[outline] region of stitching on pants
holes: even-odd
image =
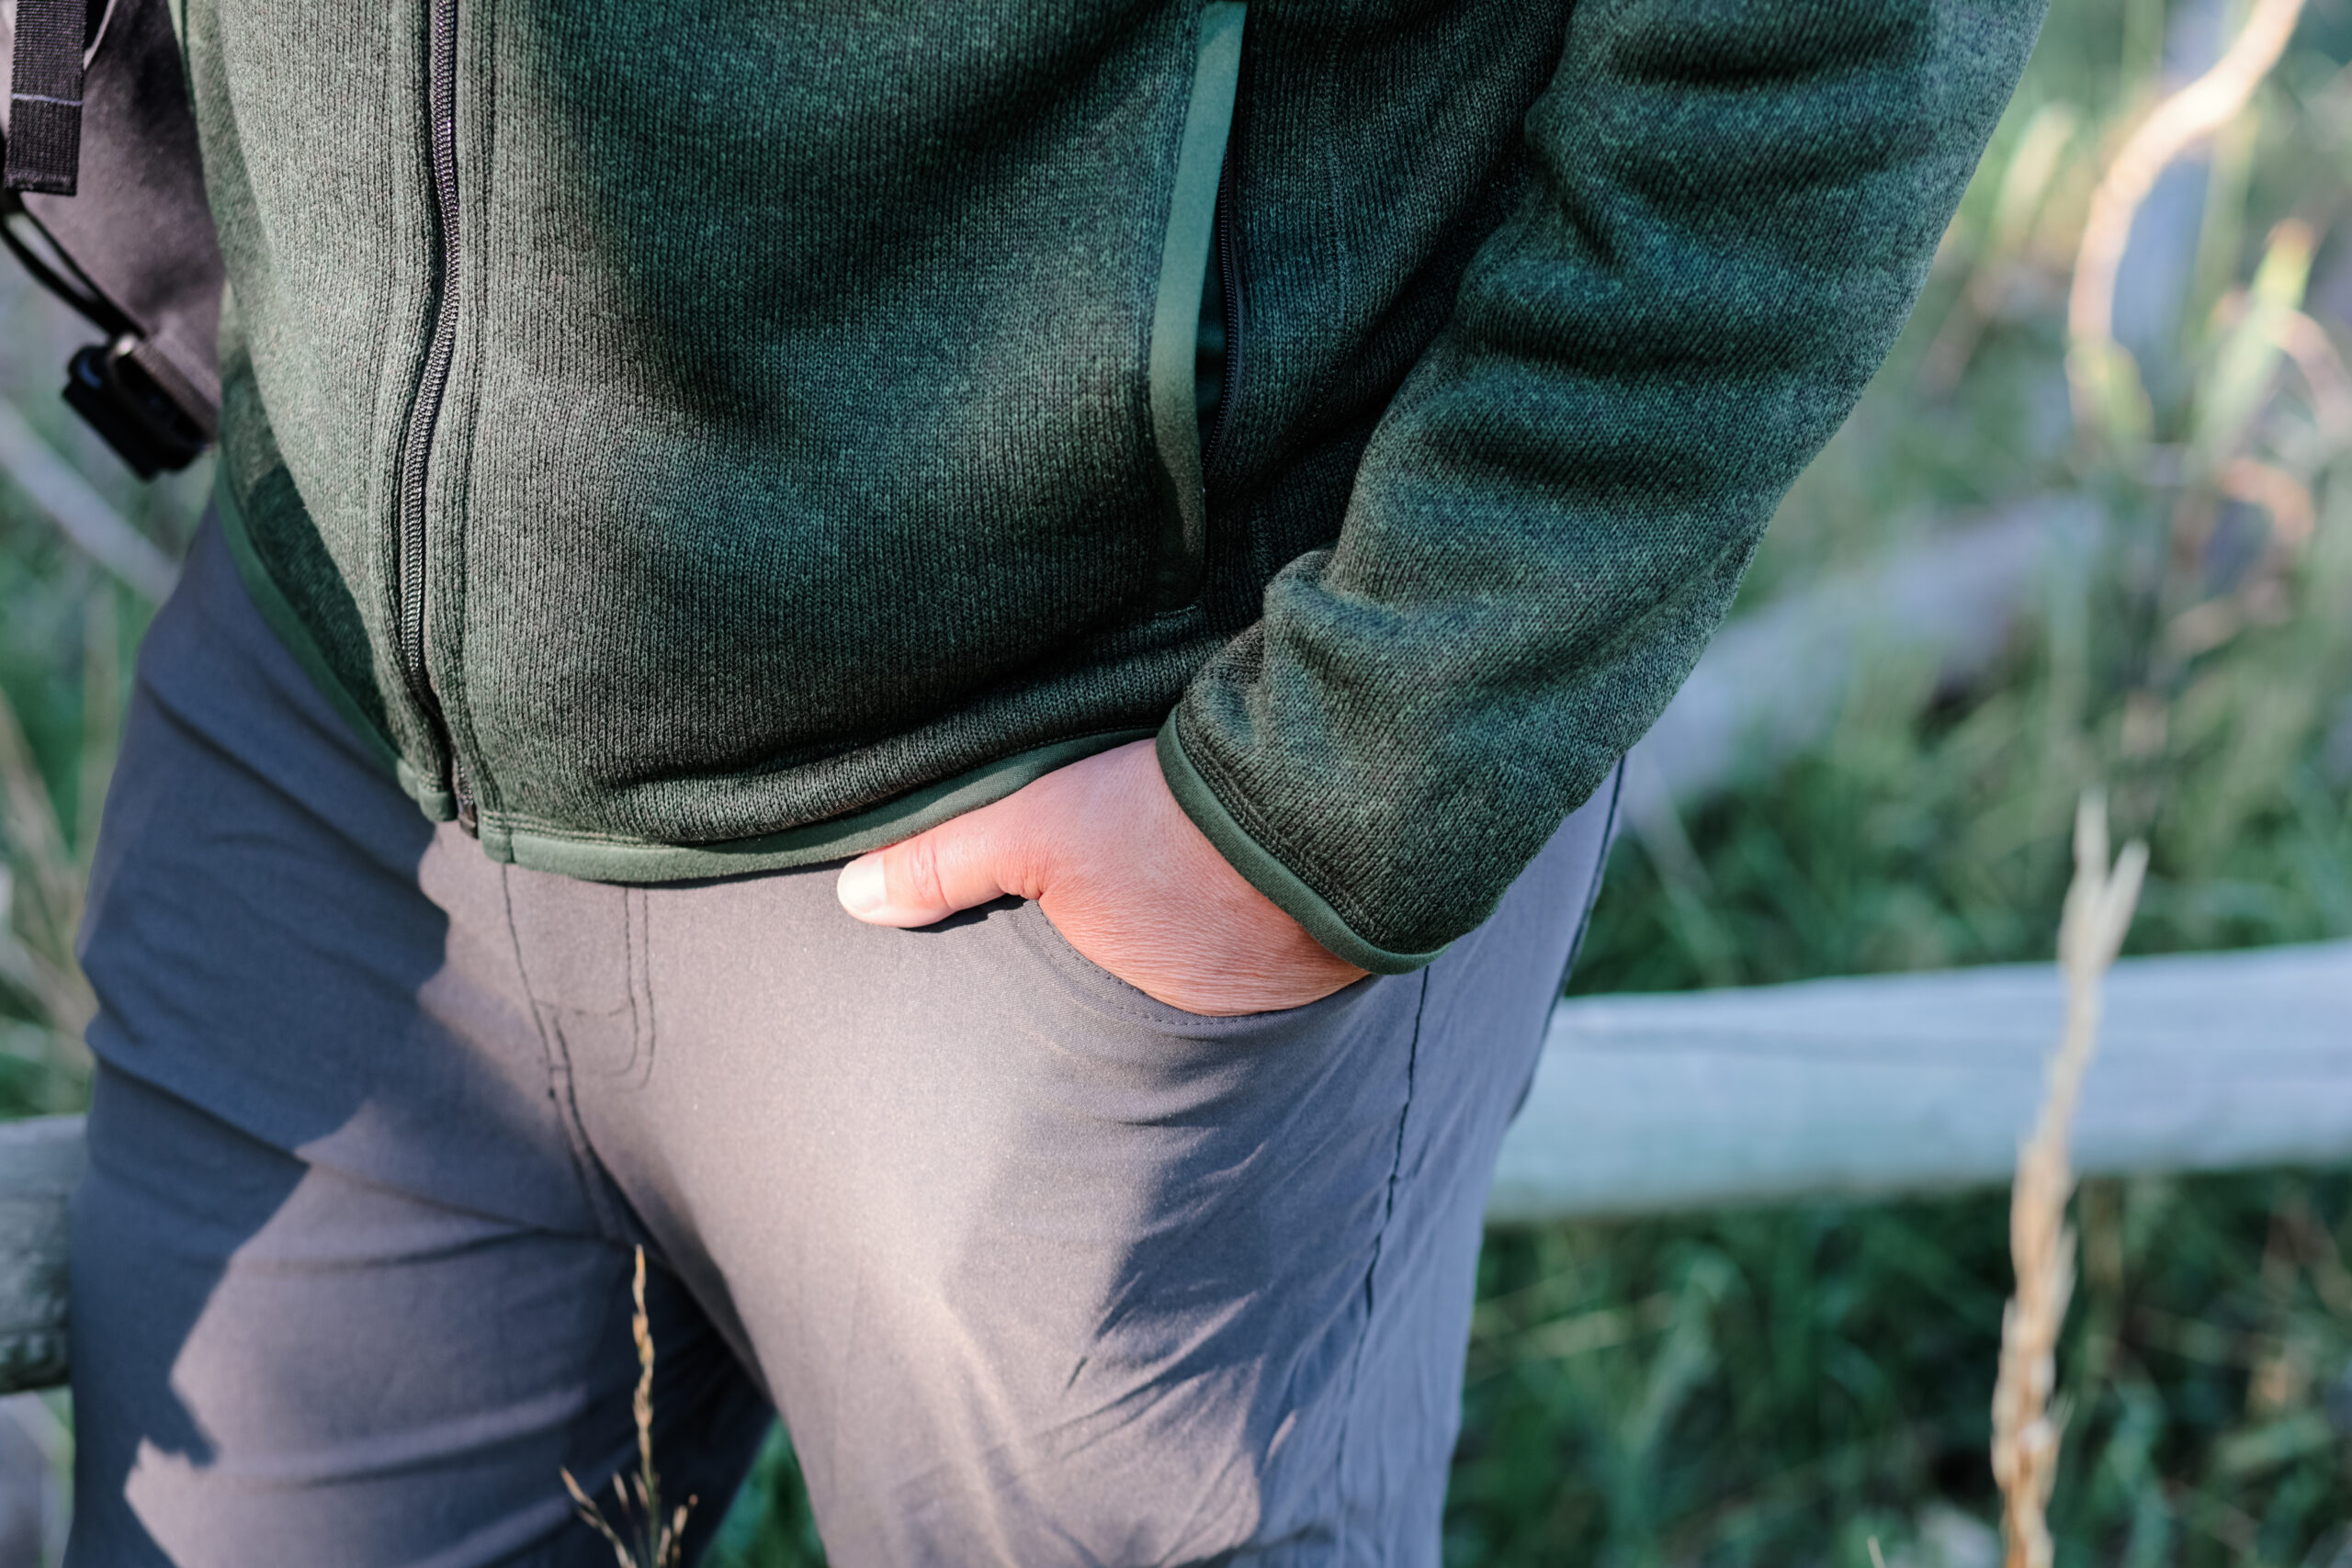
[[[553,1027],[531,984],[514,913],[511,866],[499,866],[502,904],[516,973],[522,983],[524,998],[540,1038],[548,1075],[548,1093],[563,1129],[574,1172],[583,1198],[607,1240],[626,1242],[626,1234],[607,1198],[603,1182],[597,1179],[603,1173],[579,1117],[570,1052],[560,1029]]]
[[[1346,1558],[1351,1513],[1347,1487],[1346,1461],[1354,1423],[1363,1364],[1372,1337],[1376,1306],[1375,1291],[1378,1269],[1393,1220],[1405,1155],[1410,1114],[1414,1103],[1419,1047],[1430,987],[1430,968],[1425,966],[1419,973],[1420,985],[1408,1055],[1404,1104],[1398,1113],[1396,1144],[1388,1176],[1380,1228],[1374,1240],[1372,1258],[1364,1277],[1365,1322],[1351,1357],[1340,1437],[1335,1454],[1335,1493],[1339,1512],[1336,1543],[1341,1562]]]
[[[624,934],[632,1027],[632,1050],[627,1076],[639,1088],[649,1082],[653,1066],[655,1023],[650,969],[650,929],[649,894],[643,887],[624,888]]]

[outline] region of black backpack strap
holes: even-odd
[[[85,32],[89,15],[88,0],[18,0],[16,17],[5,176],[6,189],[72,196],[76,192],[84,106]]]
[[[213,436],[220,397],[216,344],[224,272],[203,186],[197,134],[179,48],[165,0],[88,0],[96,35],[75,58],[88,61],[78,144],[79,192],[0,189],[0,237],[40,282],[98,327],[107,340],[81,350],[69,366],[65,398],[142,477],[186,466]],[[23,58],[23,29],[42,0],[15,0],[17,61]],[[23,105],[11,101],[6,164],[17,164]],[[6,23],[11,0],[0,0],[0,23]],[[82,16],[85,0],[66,0]]]

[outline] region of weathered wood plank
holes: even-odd
[[[1560,1005],[1527,1104],[1505,1142],[1488,1220],[1504,1224],[1824,1196],[1909,1194],[2005,1181],[2041,1096],[2043,1062],[2060,1027],[2061,996],[2054,965],[2022,965],[1665,996],[1584,998]],[[2239,953],[2124,961],[2109,976],[2100,1051],[2085,1087],[2075,1140],[2078,1168],[2089,1173],[2205,1169],[2352,1160],[2352,942]]]
[[[0,1125],[0,1393],[62,1382],[68,1363],[66,1246],[68,1201],[85,1163],[84,1124],[81,1117],[52,1117]]]
[[[2100,534],[2098,507],[2082,495],[2051,493],[1975,521],[1953,525],[1866,568],[1830,576],[1736,617],[1718,632],[1660,718],[1629,755],[1625,805],[1637,829],[1800,753],[1829,732],[1868,654],[1918,659],[1931,666],[1939,687],[1964,686],[1991,664],[2049,573],[2079,570]]]
[[[6,398],[0,398],[0,468],[81,550],[152,604],[160,604],[168,594],[178,574],[175,563],[110,506],[73,465],[42,440]]]

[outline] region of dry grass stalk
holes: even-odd
[[[2050,1568],[2052,1549],[2045,1515],[2059,1454],[2064,1413],[2053,1404],[2056,1342],[2073,1287],[2075,1238],[2064,1217],[2075,1183],[2069,1157],[2069,1133],[2084,1075],[2095,1053],[2101,1005],[2100,982],[2120,951],[2144,875],[2148,853],[2143,842],[2132,841],[2109,868],[2104,801],[2087,793],[2078,807],[2075,840],[2075,873],[2064,906],[2058,956],[2065,988],[2065,1029],[2049,1067],[2047,1093],[2037,1124],[2018,1156],[2011,1212],[2011,1247],[2018,1288],[2005,1311],[1998,1375],[1993,1404],[1992,1468],[2003,1495],[2007,1541],[2007,1568]]]
[[[606,1517],[600,1504],[590,1497],[567,1469],[559,1472],[581,1517],[613,1547],[619,1568],[678,1568],[683,1560],[684,1536],[687,1518],[697,1499],[692,1496],[663,1517],[659,1478],[654,1465],[652,1433],[652,1387],[655,1354],[645,1302],[646,1261],[641,1246],[635,1251],[632,1329],[640,1372],[632,1401],[639,1461],[638,1473],[627,1480],[616,1473],[613,1483],[618,1502],[617,1523]]]
[[[2290,356],[2304,378],[2320,434],[2331,454],[2352,443],[2352,378],[2324,327],[2312,317],[2298,309],[2280,312],[2279,346]]]
[[[2046,197],[2077,129],[2077,113],[2070,104],[2055,103],[2041,106],[2028,123],[2004,171],[1985,235],[1960,296],[1922,359],[1917,386],[1922,396],[1939,397],[1952,389],[1973,356],[1986,325],[1999,314],[2017,278]]]
[[[34,1108],[64,1111],[82,1104],[91,1061],[81,1035],[96,1005],[74,950],[106,782],[111,771],[113,739],[119,730],[119,667],[111,587],[100,586],[85,600],[84,740],[79,766],[81,795],[73,842],[13,704],[0,692],[0,986],[18,1007],[29,1003],[31,1032],[9,1028],[4,1050],[18,1066],[30,1065],[40,1072],[30,1097]],[[29,1052],[19,1043],[28,1032],[37,1045]]]
[[[83,905],[84,868],[70,852],[48,790],[13,705],[0,693],[0,978],[29,996],[51,1031],[62,1041],[76,1041],[96,1006],[74,959],[72,948]]]
[[[2068,300],[2068,369],[2078,422],[2087,430],[2098,425],[2099,412],[2110,406],[2121,351],[2112,338],[2114,288],[2135,214],[2163,170],[2192,144],[2227,124],[2245,106],[2254,90],[2283,52],[2302,9],[2303,0],[2256,0],[2253,12],[2227,51],[2207,73],[2157,106],[2127,141],[2094,192],[2077,254]]]

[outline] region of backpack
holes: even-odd
[[[71,357],[63,398],[142,479],[187,466],[214,436],[220,394],[216,353],[224,271],[205,194],[183,58],[165,0],[0,0],[0,78],[6,107],[0,115],[0,238],[39,281],[106,334]]]

